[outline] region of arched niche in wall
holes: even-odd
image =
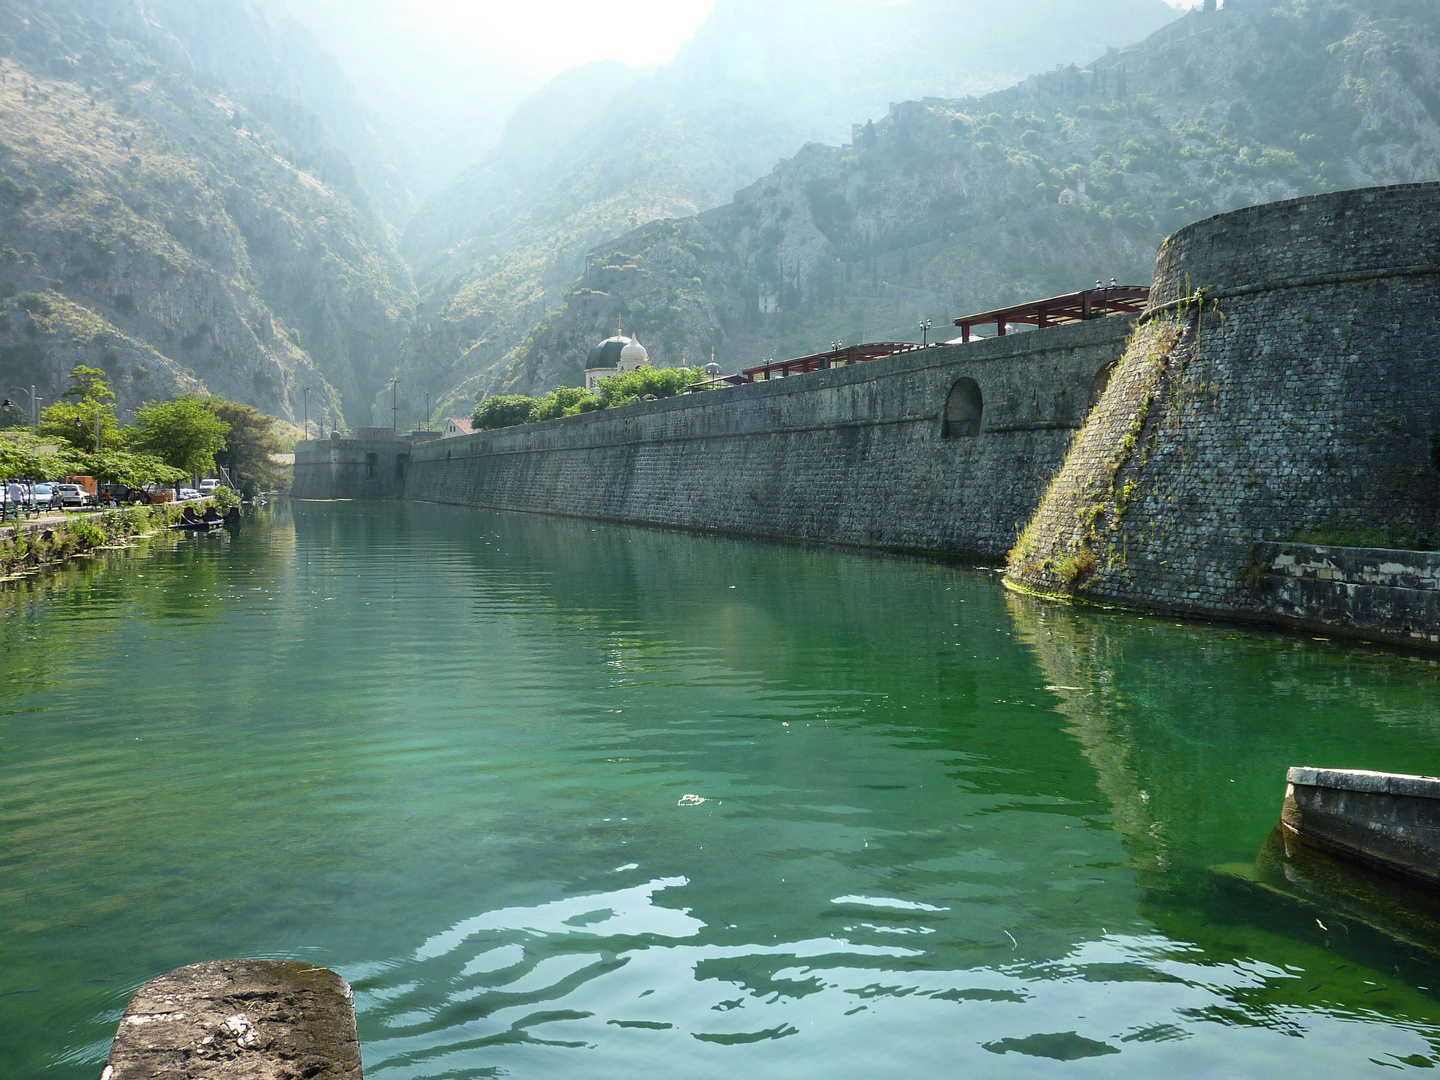
[[[1092,380],[1089,393],[1087,412],[1095,407],[1103,395],[1114,372],[1116,365],[1113,361],[1102,366]]]
[[[942,425],[942,438],[951,439],[976,436],[980,434],[983,420],[983,395],[977,381],[965,376],[954,383],[946,399]]]
[[[375,453],[367,453],[366,458],[367,479],[375,479],[378,462],[378,455]]]

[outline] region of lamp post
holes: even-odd
[[[431,422],[430,393],[426,392],[426,426],[425,430],[428,432],[430,430]]]
[[[38,410],[37,405],[38,399],[35,394],[35,387],[32,385],[27,392],[23,387],[12,387],[10,393],[22,393],[27,394],[27,398],[30,403],[32,434],[36,434],[38,430]],[[13,401],[7,398],[3,404],[13,407]]]
[[[392,388],[392,432],[398,435],[398,424],[397,420],[398,414],[398,404],[397,391],[398,379],[392,379],[391,390]]]
[[[919,325],[922,330],[922,347],[928,347],[928,332],[932,325],[931,319],[927,318],[920,323]]]
[[[303,399],[303,439],[308,441],[309,437],[308,422],[308,399],[309,387],[306,385],[303,389],[302,401]]]

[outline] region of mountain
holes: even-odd
[[[332,126],[307,104],[307,89],[291,72],[301,66],[312,87],[323,85],[324,70],[300,42],[280,39],[252,6],[235,0],[5,0],[0,5],[0,295],[0,356],[8,385],[35,383],[45,401],[55,401],[74,362],[104,367],[126,412],[147,399],[201,387],[298,421],[308,386],[311,418],[324,409],[362,423],[406,336],[416,300],[409,272],[353,160],[332,141]],[[331,82],[330,115],[348,122],[351,141],[371,147],[373,189],[386,192],[385,150],[342,84]]]
[[[916,339],[920,319],[933,317],[941,334],[949,317],[1086,286],[1096,279],[1146,283],[1159,240],[1184,223],[1237,206],[1339,188],[1440,179],[1440,7],[1426,0],[1232,0],[1220,11],[1194,10],[1129,50],[1108,52],[1085,69],[1064,66],[984,97],[906,102],[841,146],[809,145],[719,209],[647,224],[595,249],[585,274],[510,358],[500,383],[530,392],[580,383],[583,358],[622,316],[662,365],[716,356],[731,371],[770,355],[797,355],[826,348],[831,341]],[[1064,190],[1084,193],[1062,206]],[[762,315],[762,296],[779,308]]]
[[[846,138],[854,121],[883,114],[890,102],[920,95],[974,93],[1011,85],[1033,70],[1137,40],[1174,18],[1174,10],[1158,0],[1020,0],[1004,6],[973,0],[918,0],[897,4],[866,0],[718,0],[709,19],[672,62],[647,72],[600,64],[564,74],[517,112],[495,150],[422,208],[406,229],[401,249],[414,268],[424,305],[400,368],[401,394],[428,389],[467,404],[477,391],[500,386],[517,350],[585,268],[585,253],[597,242],[656,218],[692,214],[723,202],[808,141]],[[539,389],[521,377],[519,388]]]

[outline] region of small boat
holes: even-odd
[[[190,521],[183,520],[169,526],[171,530],[194,532],[210,532],[217,531],[225,525],[224,519],[217,518],[212,520],[203,519]]]

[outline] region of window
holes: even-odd
[[[977,382],[969,377],[958,380],[952,387],[946,400],[942,426],[942,438],[950,439],[980,435],[983,416],[983,396]]]

